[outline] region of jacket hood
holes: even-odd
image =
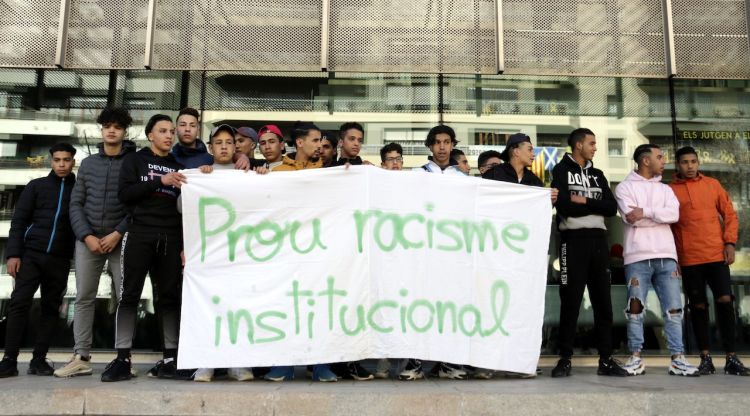
[[[134,141],[128,140],[124,140],[122,143],[122,147],[120,151],[116,157],[121,157],[127,154],[136,150],[136,145]],[[99,155],[103,156],[107,156],[104,151],[104,143],[100,142],[97,146]]]
[[[673,183],[680,184],[686,183],[689,182],[693,182],[701,180],[703,177],[702,173],[698,172],[697,176],[695,178],[689,179],[683,177],[678,174],[680,173],[675,173],[673,176]]]
[[[450,158],[449,161],[449,166],[457,166],[458,164],[458,162],[452,158]],[[433,157],[434,156],[428,156],[428,160],[433,162],[437,164],[434,160]]]
[[[627,181],[648,182],[661,182],[662,178],[662,176],[661,175],[652,177],[653,178],[647,179],[645,178],[640,175],[635,171],[631,171],[624,180]]]
[[[581,167],[578,163],[573,157],[571,153],[565,153],[565,155],[562,160],[563,163],[567,166],[575,168],[576,170],[593,168],[593,162],[591,161],[586,161],[586,162],[585,166]]]
[[[197,155],[202,154],[208,153],[206,145],[199,139],[196,139],[195,144],[196,144],[195,148],[190,148],[183,145],[179,142],[174,146],[172,151],[179,157],[189,157]]]
[[[58,182],[59,182],[63,179],[57,175],[53,169],[51,169],[49,174],[48,175],[50,178]],[[71,172],[70,174],[65,177],[65,179],[71,179],[75,180],[75,173]]]
[[[144,147],[137,151],[143,155],[148,156],[155,158],[162,159],[166,159],[173,162],[178,163],[174,156],[171,152],[169,153],[165,156],[161,156],[157,155],[152,151],[150,147]]]

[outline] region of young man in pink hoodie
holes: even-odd
[[[648,291],[652,286],[659,298],[664,320],[664,328],[672,360],[668,371],[670,375],[699,376],[698,369],[687,362],[683,354],[682,330],[683,310],[681,295],[680,275],[677,264],[677,253],[670,225],[679,220],[679,203],[672,189],[661,181],[665,160],[661,150],[656,144],[644,144],[637,147],[633,156],[638,168],[629,174],[616,188],[615,193],[619,211],[624,223],[624,252],[625,274],[628,281],[628,306],[625,312],[627,320],[628,345],[632,355],[624,367],[631,375],[645,374],[645,365],[641,357],[643,342],[643,323]]]

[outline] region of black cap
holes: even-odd
[[[531,138],[527,135],[523,133],[515,133],[509,137],[506,143],[505,149],[501,153],[501,159],[506,162],[510,161],[509,149],[515,145],[519,144],[523,142],[527,142],[531,143]]]

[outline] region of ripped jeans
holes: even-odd
[[[681,293],[681,283],[676,261],[668,258],[660,258],[641,261],[625,265],[625,274],[628,285],[628,304],[625,311],[627,325],[628,345],[631,352],[638,352],[642,350],[644,340],[643,329],[644,314],[646,309],[646,299],[649,289],[653,287],[658,297],[663,314],[664,322],[664,330],[667,340],[667,346],[672,355],[684,353],[682,332],[683,308]],[[641,312],[637,314],[630,313],[630,304],[632,300],[639,300],[642,306]]]

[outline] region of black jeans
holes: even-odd
[[[116,333],[115,348],[120,349],[131,349],[135,329],[137,308],[144,286],[146,275],[150,275],[155,301],[155,307],[163,328],[164,345],[166,349],[177,349],[180,307],[181,306],[182,270],[180,254],[183,247],[181,235],[156,232],[127,232],[123,238],[121,262],[122,271],[121,298],[118,304],[116,319]]]
[[[733,299],[729,266],[721,262],[714,262],[690,266],[681,267],[684,291],[687,296],[693,330],[700,350],[709,350],[709,314],[708,310],[709,304],[706,291],[706,286],[710,287],[715,300],[723,296],[729,296]],[[714,302],[716,313],[716,323],[719,328],[722,340],[724,352],[735,352],[736,320],[733,302]]]
[[[606,236],[585,237],[577,236],[572,238],[562,235],[560,250],[561,282],[559,290],[561,302],[560,309],[559,344],[559,356],[568,358],[573,355],[573,347],[580,307],[584,291],[587,285],[594,315],[594,325],[597,346],[600,357],[607,358],[612,354],[612,324],[613,318],[611,298],[611,283],[608,269],[609,263],[609,255],[608,244]]]
[[[41,287],[41,313],[34,351],[34,357],[42,357],[46,356],[53,330],[57,321],[62,300],[67,288],[68,277],[71,265],[70,259],[30,250],[26,250],[21,259],[21,267],[15,278],[15,286],[10,299],[7,321],[5,351],[5,355],[12,358],[17,358],[25,330],[28,324],[30,310],[35,292]]]

